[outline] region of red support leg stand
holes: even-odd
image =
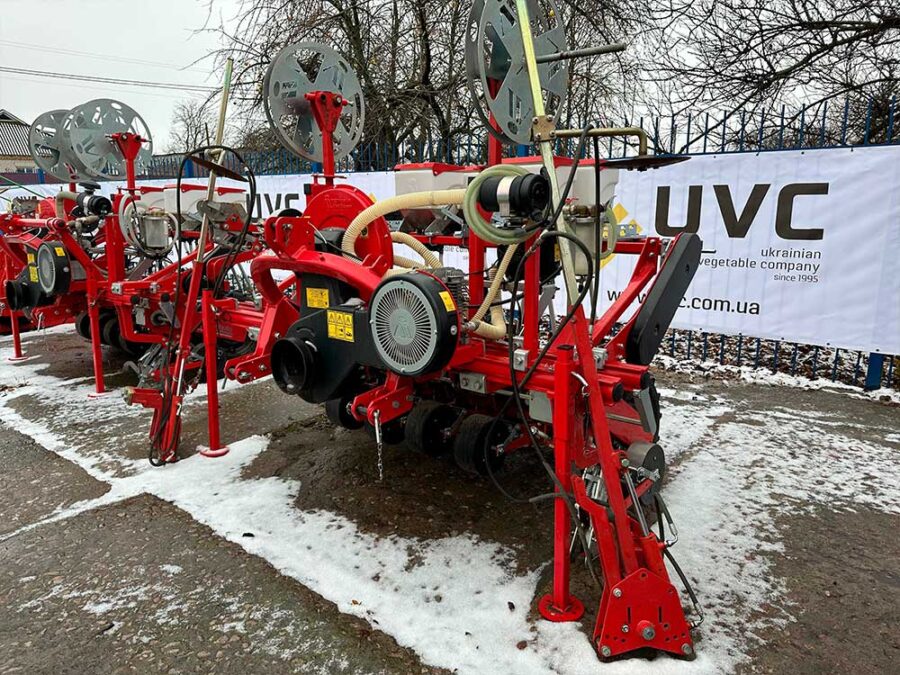
[[[102,352],[99,319],[99,310],[95,302],[89,298],[88,305],[88,313],[90,325],[94,376],[95,380],[95,393],[89,394],[89,398],[96,398],[105,395],[105,387],[102,360]]]
[[[10,309],[9,312],[11,323],[11,329],[13,341],[14,356],[9,358],[8,361],[12,362],[24,360],[26,358],[23,353],[21,343],[21,337],[16,312]]]
[[[229,447],[221,445],[220,440],[217,365],[217,347],[215,319],[213,314],[212,297],[211,291],[205,289],[202,294],[202,322],[204,342],[207,394],[209,447],[199,449],[200,454],[207,457],[218,457],[223,456],[229,452]]]
[[[584,613],[584,605],[570,593],[570,560],[569,556],[570,528],[570,512],[561,496],[554,501],[554,569],[552,593],[543,596],[539,602],[539,611],[545,619],[555,622],[577,621]],[[572,488],[571,475],[571,431],[574,421],[572,404],[572,345],[563,345],[557,352],[553,418],[555,470],[563,491],[570,493]]]

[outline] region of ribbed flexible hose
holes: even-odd
[[[358,214],[346,229],[342,240],[341,247],[344,252],[355,257],[355,242],[367,225],[377,218],[401,209],[419,208],[436,206],[457,205],[462,203],[466,193],[466,189],[452,189],[448,190],[418,192],[401,195],[378,201]]]
[[[499,228],[484,219],[479,210],[477,197],[481,184],[488,178],[497,176],[506,177],[527,175],[531,172],[520,166],[499,164],[489,167],[477,175],[467,186],[463,203],[463,211],[465,220],[469,227],[479,238],[496,244],[515,245],[525,240],[530,235],[523,230],[511,230]]]
[[[73,201],[77,199],[78,195],[72,191],[63,191],[58,192],[55,198],[55,203],[56,217],[66,220],[67,216],[65,212],[64,201],[67,199]]]
[[[391,232],[391,238],[393,242],[400,243],[408,246],[421,256],[428,267],[435,268],[441,267],[442,263],[435,253],[426,247],[423,243],[406,233],[402,232]],[[422,268],[422,264],[401,256],[394,256],[395,264],[403,267],[412,268]]]
[[[490,271],[491,284],[484,300],[466,326],[467,329],[476,334],[487,339],[497,340],[505,338],[507,334],[507,327],[503,313],[502,306],[493,304],[499,293],[505,274],[518,247],[517,243],[509,247],[495,270]],[[491,321],[485,321],[484,317],[490,309],[491,314]]]
[[[499,293],[506,271],[518,246],[514,244],[507,249],[496,270],[492,270],[491,284],[487,292],[484,300],[470,321],[475,322],[481,321],[488,311]]]
[[[529,236],[525,231],[512,231],[498,228],[483,218],[478,210],[477,196],[481,183],[491,176],[517,176],[530,174],[528,170],[522,167],[510,165],[497,165],[485,169],[464,189],[456,189],[410,193],[378,201],[357,215],[346,229],[341,245],[342,251],[355,256],[355,242],[367,225],[377,218],[396,211],[405,209],[453,205],[462,205],[466,222],[474,233],[481,239],[508,247],[493,275],[491,284],[481,305],[467,324],[467,328],[476,334],[489,339],[503,339],[506,335],[506,324],[501,306],[492,306],[498,295],[506,272],[519,243]],[[421,255],[429,266],[438,268],[441,264],[438,258],[419,241],[404,233],[391,234],[393,241],[409,245]],[[395,255],[395,263],[403,267],[416,268],[416,262]],[[490,309],[491,313],[490,321],[483,320]]]

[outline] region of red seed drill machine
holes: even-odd
[[[694,592],[672,556],[664,525],[672,522],[658,491],[667,467],[658,439],[661,408],[649,367],[699,262],[702,242],[690,233],[668,241],[623,230],[615,220],[609,199],[619,171],[652,169],[686,158],[648,155],[646,134],[638,128],[557,129],[557,114],[567,93],[567,59],[622,49],[620,45],[568,51],[556,4],[537,0],[476,0],[466,38],[466,67],[475,104],[490,133],[487,166],[415,164],[396,166],[397,196],[377,202],[335,176],[335,159],[348,154],[360,138],[364,114],[361,88],[350,66],[333,50],[310,42],[288,46],[273,59],[264,81],[264,103],[273,129],[287,148],[324,168],[305,188],[306,209],[276,212],[258,228],[265,249],[248,258],[251,276],[262,300],[258,314],[199,280],[196,267],[184,300],[220,329],[204,332],[206,356],[219,353],[216,342],[224,324],[247,336],[253,346],[224,363],[224,376],[244,383],[271,374],[282,391],[325,406],[331,420],[348,428],[368,427],[376,439],[380,471],[382,444],[400,442],[429,454],[450,453],[462,469],[494,479],[508,453],[527,450],[538,454],[555,490],[553,590],[539,601],[539,612],[550,621],[578,621],[585,607],[569,590],[572,553],[582,550],[601,591],[593,642],[603,659],[646,648],[693,656],[692,628],[701,620]],[[184,385],[178,384],[185,345],[181,340],[159,386],[139,387],[130,397],[155,410],[151,434],[160,463],[176,459]],[[613,305],[597,316],[600,261],[613,254],[635,257],[632,279]],[[599,159],[598,137],[636,136],[638,155],[619,160]],[[534,144],[540,156],[515,160],[502,159],[503,144]],[[693,623],[687,619],[669,570],[680,577],[697,613]],[[210,447],[219,450],[216,387],[210,387]],[[579,141],[574,158],[554,156],[554,148],[565,138]],[[556,317],[551,300],[557,290],[566,296],[566,312]],[[464,252],[468,261],[449,264],[452,250]],[[594,144],[594,158],[582,160],[587,142]]]
[[[100,367],[100,342],[131,352],[135,351],[120,333],[114,311],[110,308],[101,311],[98,301],[102,287],[145,273],[148,265],[140,265],[141,251],[128,241],[135,231],[118,210],[126,206],[134,214],[135,195],[140,195],[135,183],[136,163],[139,170],[150,161],[152,144],[147,127],[139,115],[126,105],[110,99],[96,99],[69,110],[52,110],[38,117],[29,130],[29,149],[38,166],[46,173],[70,185],[51,198],[18,201],[10,212],[0,216],[0,274],[3,282],[0,299],[10,323],[16,357],[21,357],[19,328],[47,327],[73,321],[84,338],[95,334],[95,366]],[[127,177],[127,186],[111,200],[98,193],[100,186],[92,180]],[[102,388],[102,371],[97,383]],[[145,226],[152,227],[149,215]]]
[[[188,322],[185,341],[191,373],[204,363],[202,327],[192,320],[193,311],[183,299],[190,282],[192,260],[202,251],[212,260],[208,269],[218,274],[226,257],[240,261],[255,253],[252,235],[241,239],[247,250],[234,252],[234,244],[248,219],[244,207],[244,190],[203,185],[138,186],[136,177],[150,162],[152,143],[146,124],[134,110],[116,100],[97,99],[70,110],[53,110],[37,118],[28,134],[32,155],[45,172],[70,184],[68,189],[30,206],[28,212],[0,214],[0,274],[4,274],[0,300],[9,318],[17,358],[21,353],[18,329],[74,322],[78,333],[91,342],[96,394],[105,393],[102,346],[114,347],[135,358],[140,380],[159,379],[160,363],[173,334]],[[253,298],[249,276],[242,280],[239,267],[231,267],[215,279],[218,289],[231,298]],[[217,347],[228,355],[246,341],[246,335],[236,335],[236,329],[226,326]],[[126,184],[114,192],[111,199],[99,194],[100,185],[86,180],[124,178]],[[200,233],[209,220],[214,223],[214,235],[201,241]],[[202,166],[213,164],[203,155],[191,159]],[[199,191],[206,192],[206,201],[189,197]]]

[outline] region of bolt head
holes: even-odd
[[[682,653],[686,655],[690,655],[693,653],[693,649],[691,645],[688,643],[684,643],[681,647],[681,649]]]
[[[642,636],[645,640],[649,641],[655,639],[655,629],[651,626],[646,626],[642,632]]]
[[[617,598],[621,597],[623,593],[621,589],[616,587],[613,591],[613,596]]]
[[[611,650],[609,646],[604,645],[600,647],[600,652],[603,657],[607,657],[611,656]]]
[[[627,633],[629,632],[629,628],[628,624],[623,624],[621,628],[621,630],[623,633]]]

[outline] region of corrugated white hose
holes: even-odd
[[[523,236],[511,236],[488,224],[477,211],[477,190],[483,180],[492,175],[523,175],[529,172],[520,167],[498,165],[485,170],[465,189],[457,189],[411,193],[378,201],[357,215],[347,228],[340,246],[345,253],[355,256],[355,242],[367,225],[377,218],[398,210],[436,206],[462,205],[467,215],[467,221],[478,236],[494,243],[508,243],[508,249],[499,264],[484,300],[466,327],[480,336],[490,339],[502,339],[506,334],[506,326],[501,306],[491,307],[499,293],[505,273]],[[478,217],[478,230],[469,223],[469,214],[474,211]],[[488,323],[484,318],[490,308],[491,319]],[[409,263],[401,257],[397,264]]]
[[[401,232],[391,232],[391,238],[393,242],[404,244],[411,248],[423,258],[425,265],[432,268],[437,268],[442,266],[442,262],[434,252],[427,248],[424,244],[407,233]],[[422,263],[400,256],[395,255],[394,260],[395,264],[401,267],[414,269],[423,267]]]
[[[78,195],[75,193],[70,191],[62,190],[55,196],[55,205],[56,217],[66,220],[67,216],[65,212],[64,201],[66,199],[74,201],[77,199]]]
[[[505,274],[518,247],[518,243],[508,247],[496,270],[491,271],[491,284],[484,300],[474,315],[466,324],[467,329],[484,338],[497,340],[507,337],[507,327],[503,313],[502,306],[493,304],[499,293]],[[482,320],[490,308],[491,318],[490,322]]]
[[[404,194],[378,201],[358,214],[346,229],[341,245],[342,250],[351,256],[355,256],[355,241],[366,227],[377,218],[393,212],[404,209],[454,205],[461,205],[466,195],[466,189],[450,189],[452,190],[428,191]]]

